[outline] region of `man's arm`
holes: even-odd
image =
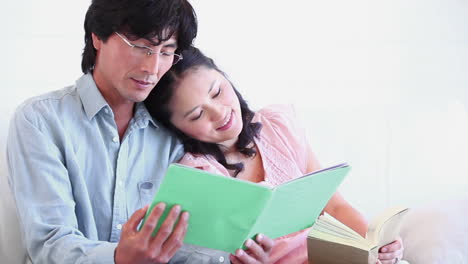
[[[121,256],[134,256],[129,263],[152,263],[165,262],[172,258],[181,246],[186,232],[188,221],[188,213],[175,212],[170,215],[163,224],[164,228],[156,236],[157,242],[146,232],[136,232],[136,228],[141,218],[137,212],[137,217],[133,217],[125,225],[118,244],[105,241],[98,241],[95,227],[88,217],[81,218],[77,197],[81,197],[81,201],[87,202],[88,188],[77,188],[81,183],[76,179],[70,176],[69,166],[75,165],[73,160],[66,159],[70,152],[65,150],[62,135],[55,128],[62,126],[60,120],[44,121],[42,115],[35,112],[30,106],[26,105],[16,112],[11,122],[7,147],[7,154],[10,186],[16,203],[20,222],[28,254],[34,263],[127,263]],[[153,217],[146,222],[156,227],[159,217]],[[178,257],[187,258],[187,252],[179,252]],[[83,231],[93,235],[89,238]],[[58,127],[51,128],[50,123]],[[135,232],[127,232],[131,229]]]
[[[7,159],[9,171],[9,181],[16,204],[23,235],[28,253],[34,263],[114,263],[114,251],[117,244],[101,241],[88,240],[79,230],[75,209],[74,195],[64,160],[63,153],[51,136],[44,132],[47,128],[32,110],[21,108],[14,116],[11,121],[7,145]]]

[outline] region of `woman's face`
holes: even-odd
[[[174,87],[173,95],[169,103],[169,109],[172,114],[170,120],[172,124],[187,135],[200,141],[220,144],[230,148],[236,143],[243,126],[239,101],[230,82],[218,71],[201,66],[202,67],[187,71]]]

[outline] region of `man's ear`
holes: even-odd
[[[101,45],[102,45],[102,41],[98,36],[93,33],[92,32],[92,37],[93,45],[96,50],[99,50]]]

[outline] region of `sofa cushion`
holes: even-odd
[[[457,264],[468,263],[468,197],[464,198],[433,202],[424,206],[412,208],[406,217],[403,224],[401,233],[405,248],[404,259],[408,261],[412,264]]]

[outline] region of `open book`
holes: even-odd
[[[383,246],[394,241],[399,235],[400,227],[403,217],[409,208],[395,207],[386,210],[377,217],[369,224],[368,231],[365,239],[359,234],[329,215],[321,215],[312,228],[307,238],[309,263],[314,264],[320,264],[324,263],[331,264],[359,264],[368,263],[368,260],[377,259],[378,249]]]
[[[243,247],[243,243],[249,238],[253,238],[257,233],[262,233],[272,238],[283,236],[312,226],[317,218],[344,178],[350,168],[347,164],[342,164],[312,173],[284,183],[274,188],[259,184],[220,175],[213,174],[197,169],[176,164],[171,164],[163,181],[153,200],[145,218],[149,215],[153,207],[159,202],[166,202],[167,208],[161,219],[165,219],[170,208],[176,204],[181,205],[182,210],[190,212],[189,225],[184,242],[190,244],[221,250],[234,253],[236,249]],[[159,225],[164,221],[160,220]]]

